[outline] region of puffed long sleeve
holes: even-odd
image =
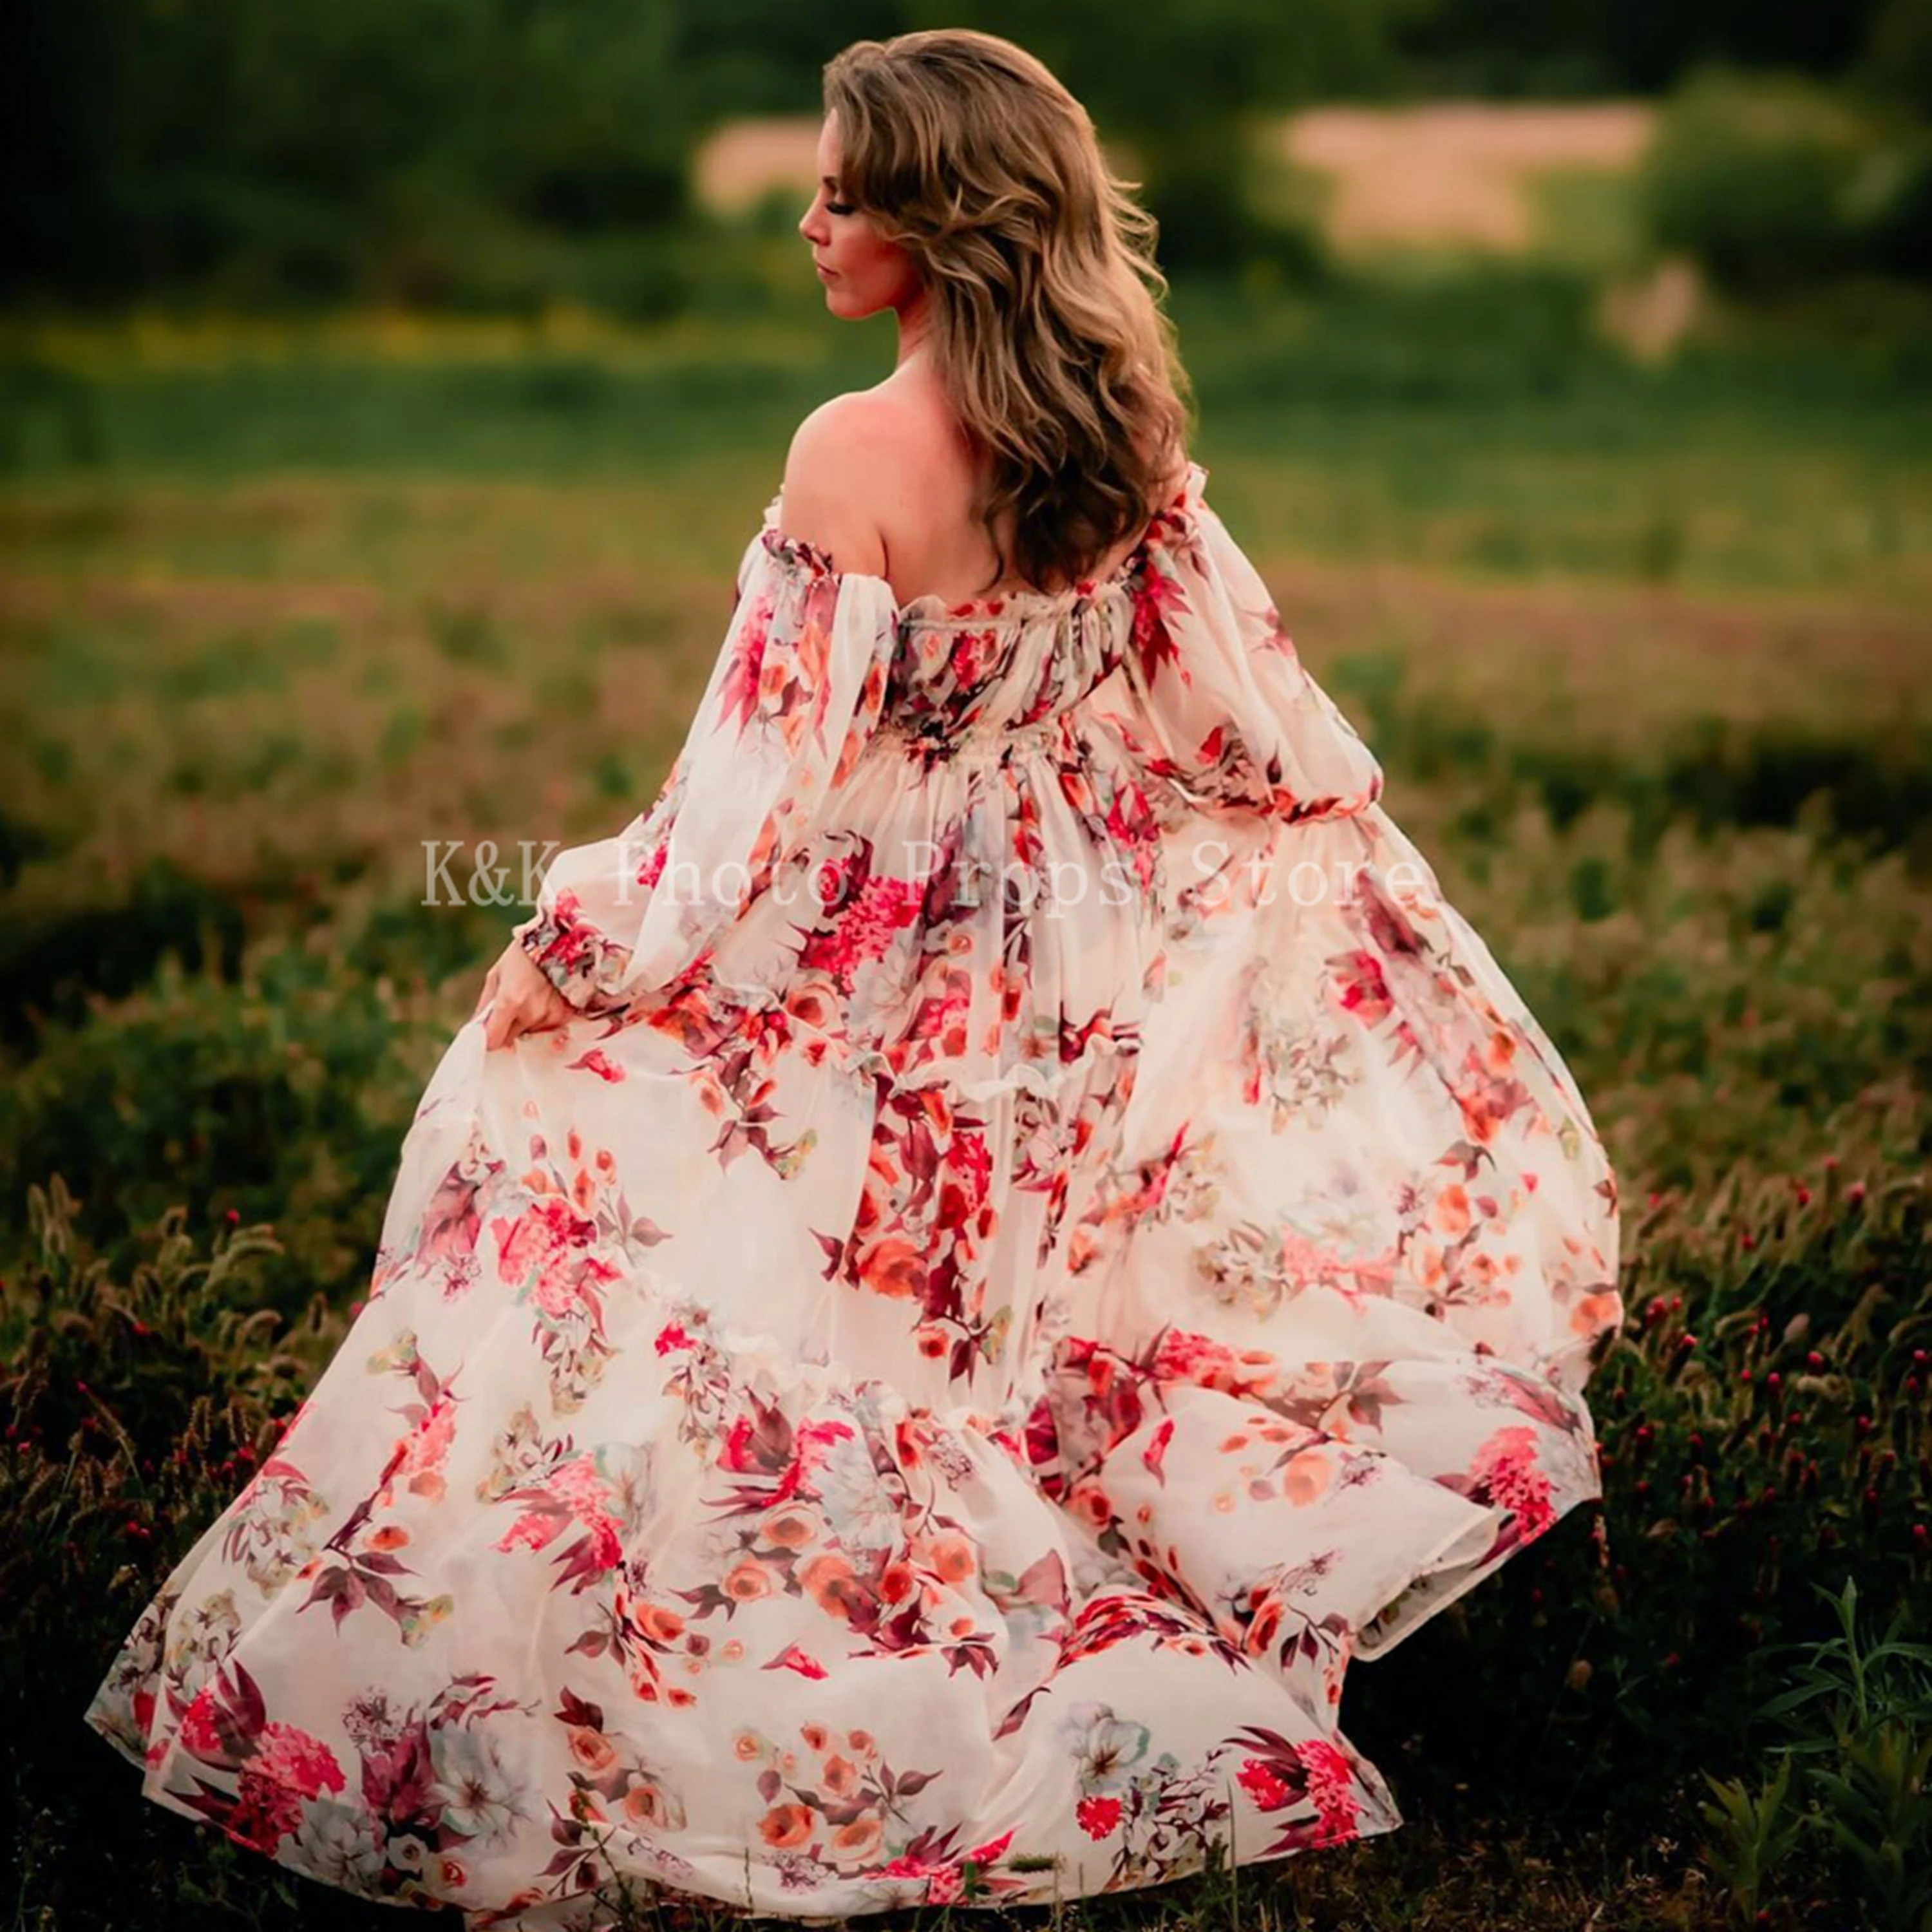
[[[1359,813],[1381,796],[1384,772],[1367,744],[1302,664],[1264,581],[1199,491],[1207,472],[1196,464],[1184,502],[1160,519],[1136,595],[1131,638],[1121,668],[1130,703],[1120,724],[1138,743],[1153,773],[1171,781],[1209,812],[1259,814],[1292,821]]]
[[[897,605],[883,579],[836,571],[826,552],[767,524],[748,547],[725,638],[685,742],[655,802],[616,835],[560,852],[545,872],[532,914],[514,929],[520,944],[568,1000],[584,1012],[611,1012],[686,975],[806,842],[830,795],[844,783],[880,717],[897,632]]]

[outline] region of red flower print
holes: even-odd
[[[761,1667],[766,1670],[790,1670],[809,1679],[823,1679],[827,1674],[825,1666],[796,1643],[788,1644],[775,1658]]]
[[[262,1774],[300,1792],[304,1797],[314,1798],[323,1792],[340,1792],[345,1787],[345,1774],[333,1751],[323,1742],[295,1726],[278,1721],[270,1721],[264,1724],[254,1762]]]
[[[1295,1793],[1270,1766],[1256,1758],[1245,1759],[1236,1779],[1258,1808],[1266,1810],[1276,1810],[1294,1801]]]
[[[1330,962],[1334,970],[1335,988],[1338,1002],[1344,1011],[1352,1012],[1370,1028],[1382,1024],[1394,1010],[1394,1004],[1382,961],[1374,952],[1364,950],[1339,956]]]
[[[1076,1808],[1078,1822],[1089,1837],[1098,1840],[1110,1835],[1119,1826],[1123,1811],[1122,1801],[1118,1797],[1095,1795],[1082,1798]]]

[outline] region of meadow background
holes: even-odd
[[[202,1525],[231,1498],[339,1341],[369,1270],[397,1152],[424,1082],[524,904],[426,904],[425,842],[475,855],[607,833],[656,792],[722,635],[733,568],[809,408],[890,370],[892,324],[830,319],[795,225],[809,196],[820,64],[851,38],[943,23],[1012,34],[1062,74],[1155,213],[1214,502],[1267,577],[1305,659],[1384,761],[1389,803],[1570,1060],[1622,1180],[1627,1329],[1598,1370],[1606,1497],[1348,1686],[1344,1726],[1390,1777],[1409,1822],[1393,1837],[1062,1912],[1076,1922],[1511,1932],[1932,1927],[1932,1445],[1925,1172],[1932,1120],[1932,0],[1746,7],[1724,0],[1300,0],[958,7],[493,0],[73,0],[23,22],[0,355],[0,1678],[7,1928],[364,1927],[382,1916],[152,1807],[79,1715],[122,1633]]]

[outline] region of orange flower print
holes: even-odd
[[[624,1794],[621,1805],[626,1822],[639,1828],[647,1828],[667,1822],[672,1814],[662,1788],[654,1782],[634,1775]]]
[[[857,1270],[859,1284],[876,1294],[894,1299],[909,1298],[916,1294],[924,1276],[922,1250],[919,1244],[902,1236],[886,1236],[862,1250]]]
[[[760,1837],[767,1845],[780,1849],[796,1847],[806,1843],[812,1835],[814,1815],[806,1806],[794,1802],[773,1807],[760,1818],[759,1826]]]
[[[1592,1336],[1621,1322],[1624,1307],[1621,1295],[1615,1291],[1604,1290],[1588,1294],[1579,1298],[1572,1310],[1569,1326],[1575,1333]]]
[[[608,1737],[587,1726],[572,1726],[567,1734],[568,1746],[573,1760],[584,1770],[593,1775],[600,1775],[616,1761],[617,1751]]]
[[[770,1546],[779,1549],[797,1549],[806,1546],[820,1534],[820,1525],[810,1514],[795,1508],[780,1510],[766,1519],[762,1531],[762,1540]]]
[[[976,1548],[969,1538],[961,1535],[950,1535],[936,1539],[932,1546],[931,1556],[933,1568],[943,1581],[956,1586],[973,1576],[977,1567]]]
[[[797,1573],[802,1591],[830,1615],[842,1618],[848,1616],[860,1593],[850,1562],[841,1552],[829,1550],[809,1560]]]
[[[1320,1449],[1308,1449],[1298,1453],[1290,1459],[1283,1469],[1283,1492],[1292,1504],[1302,1507],[1316,1500],[1328,1487],[1332,1472],[1327,1454]]]
[[[869,1814],[835,1827],[828,1841],[829,1853],[842,1863],[869,1858],[883,1841],[884,1822],[876,1814]]]
[[[748,1556],[727,1573],[720,1586],[725,1594],[740,1602],[751,1602],[770,1594],[773,1587],[772,1574],[764,1564]]]

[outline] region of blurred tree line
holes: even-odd
[[[1922,125],[1932,70],[1932,0],[1186,0],[1142,10],[1111,0],[824,1],[809,8],[764,0],[33,0],[16,15],[11,70],[15,160],[3,178],[10,302],[113,306],[138,296],[194,295],[247,305],[365,299],[508,309],[561,292],[638,316],[673,312],[718,267],[704,213],[692,206],[692,157],[710,128],[739,115],[815,111],[822,62],[851,39],[964,22],[1013,37],[1042,56],[1089,106],[1106,137],[1126,143],[1162,227],[1162,261],[1174,268],[1273,256],[1308,270],[1316,254],[1287,176],[1257,164],[1261,123],[1314,99],[1400,99],[1451,92],[1624,92],[1660,89],[1711,62],[1792,69],[1864,86],[1886,112]],[[1836,163],[1813,167],[1811,194]],[[1916,149],[1890,164],[1912,175]]]

